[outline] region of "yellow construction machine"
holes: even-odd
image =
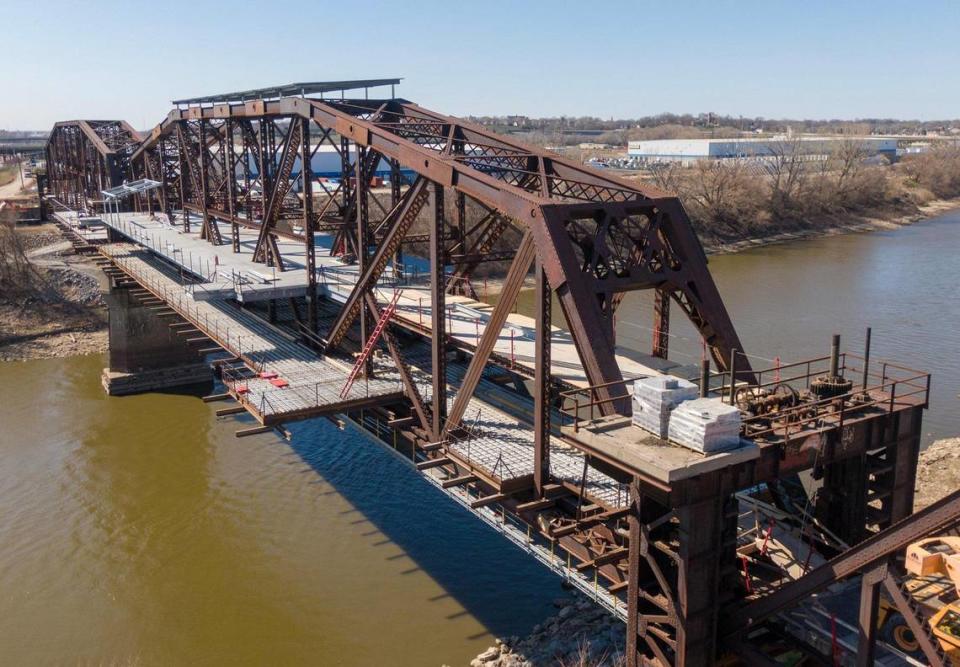
[[[904,593],[908,595],[916,611],[925,618],[933,636],[951,661],[956,665],[960,665],[960,537],[942,536],[929,538],[913,543],[907,548],[905,563],[907,577],[902,583]],[[922,657],[919,643],[897,607],[885,599],[881,599],[878,620],[878,625],[883,639],[908,655]]]

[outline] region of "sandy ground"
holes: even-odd
[[[5,185],[0,186],[0,199],[8,199],[15,198],[21,195],[21,190],[28,190],[35,187],[35,179],[32,178],[24,180],[24,185],[21,189],[19,174],[13,181]]]

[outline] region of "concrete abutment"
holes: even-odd
[[[172,388],[212,383],[213,376],[210,366],[185,339],[170,327],[170,321],[160,316],[132,293],[131,289],[112,284],[106,299],[109,311],[109,365],[102,372],[102,383],[108,395],[127,395]]]

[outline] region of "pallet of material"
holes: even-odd
[[[708,454],[737,448],[740,444],[740,432],[741,418],[738,408],[724,403],[718,398],[699,398],[683,402],[670,413],[668,435],[669,440],[693,450]]]
[[[698,387],[687,380],[665,375],[659,375],[635,380],[633,390],[633,423],[661,438],[667,437],[669,419],[671,411],[682,402],[695,398],[698,394]]]

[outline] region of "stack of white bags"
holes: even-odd
[[[655,434],[660,438],[666,438],[668,434],[668,427],[671,411],[682,402],[695,398],[699,394],[697,385],[685,380],[664,375],[636,379],[634,383],[633,412],[633,423]]]
[[[668,433],[669,440],[703,453],[709,453],[736,448],[740,442],[740,412],[736,407],[724,403],[718,398],[699,398],[679,404],[670,414]]]

